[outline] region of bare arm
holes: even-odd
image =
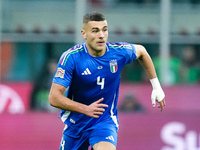
[[[147,74],[150,80],[153,87],[152,95],[151,96],[153,107],[157,106],[156,105],[156,101],[160,102],[158,108],[161,108],[161,112],[162,111],[165,105],[165,95],[163,91],[157,78],[157,77],[154,65],[151,58],[144,47],[141,45],[133,45],[135,46],[137,58]]]
[[[137,58],[147,74],[150,80],[151,79],[155,78],[157,77],[153,63],[150,57],[145,48],[141,45],[134,45],[136,49],[136,52]]]
[[[66,89],[67,88],[63,86],[55,83],[52,83],[51,89],[50,90],[49,99],[50,105],[64,110],[71,111],[84,114],[91,117],[97,118],[101,115],[102,115],[105,110],[101,107],[109,107],[105,104],[102,104],[103,98],[100,99],[96,101],[90,105],[89,106],[73,101],[70,99],[64,96],[63,93],[64,93]]]

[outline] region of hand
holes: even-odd
[[[108,105],[100,103],[102,102],[104,98],[102,98],[98,100],[88,106],[86,110],[85,115],[90,116],[88,117],[99,118],[100,114],[101,116],[105,110],[105,109],[101,107],[106,107],[107,109]]]
[[[162,111],[163,110],[165,105],[166,105],[165,100],[166,99],[163,99],[163,100],[159,102],[158,108],[161,108],[161,113]]]
[[[165,95],[162,89],[163,88],[158,88],[160,89],[153,89],[151,97],[152,101],[153,108],[154,107],[156,107],[156,102],[157,100],[159,104],[158,107],[159,108],[161,109],[161,113],[163,111],[165,104],[166,106],[165,99]]]

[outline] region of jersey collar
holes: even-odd
[[[83,44],[85,52],[88,53],[88,50],[86,46],[86,43]],[[107,43],[106,44],[106,52],[109,52],[109,49]]]

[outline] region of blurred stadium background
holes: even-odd
[[[104,13],[107,19],[109,27],[109,42],[122,41],[144,45],[154,61],[158,75],[166,95],[167,106],[162,114],[158,110],[152,108],[150,97],[151,93],[151,86],[139,63],[136,61],[124,67],[121,77],[122,80],[120,88],[119,105],[120,110],[119,113],[120,125],[118,146],[118,150],[200,150],[200,76],[200,0],[0,0],[0,150],[53,150],[58,149],[64,126],[59,117],[59,110],[49,106],[48,101],[48,94],[57,61],[62,53],[77,43],[84,42],[80,34],[82,17],[86,12],[97,11]]]

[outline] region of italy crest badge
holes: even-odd
[[[117,64],[117,60],[111,60],[110,63],[110,71],[113,73],[117,72],[118,67]]]

